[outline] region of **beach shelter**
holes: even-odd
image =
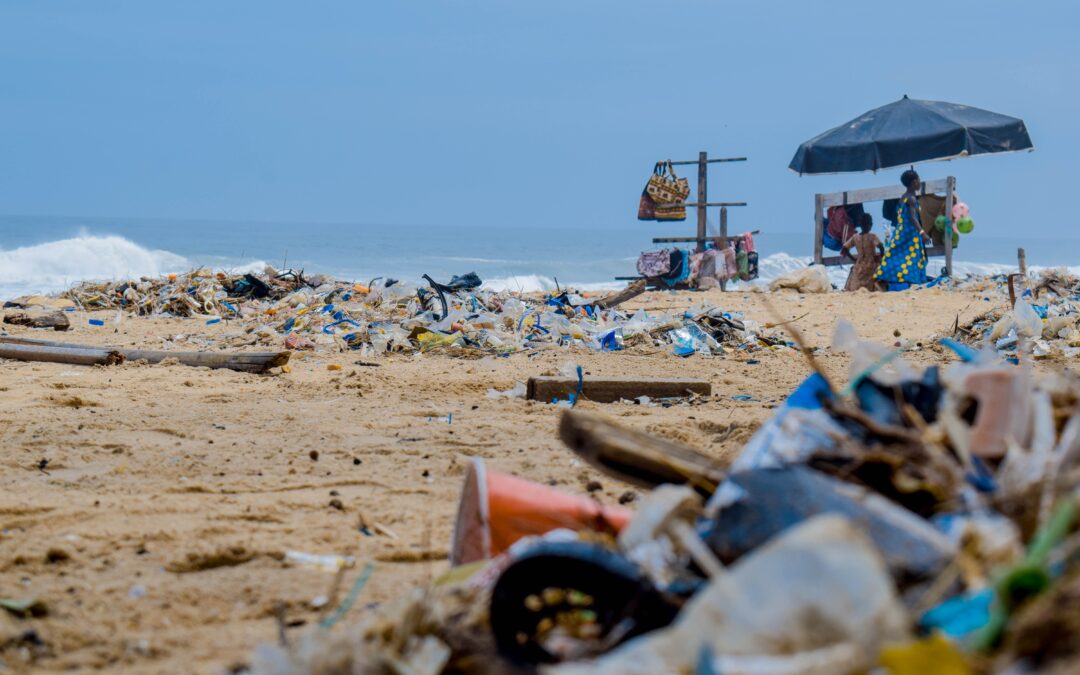
[[[867,112],[801,144],[788,167],[799,174],[823,174],[874,171],[929,161],[949,159],[972,155],[1031,150],[1033,146],[1023,120],[969,106],[939,101],[909,99],[906,94],[902,99]]]
[[[972,155],[1033,150],[1033,145],[1023,120],[977,108],[948,102],[912,99],[905,95],[902,99],[869,111],[801,144],[789,164],[790,169],[802,175],[866,172]],[[832,265],[846,264],[852,261],[839,256],[824,257],[825,212],[829,207],[899,198],[905,190],[899,185],[815,195],[815,228],[814,259],[817,264]],[[956,179],[950,176],[944,179],[924,181],[920,188],[921,195],[945,192],[945,213],[952,213]],[[952,275],[952,237],[944,236],[943,245],[927,248],[927,256],[945,256],[947,274]]]

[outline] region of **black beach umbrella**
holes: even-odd
[[[1024,122],[1020,119],[968,106],[946,102],[910,99],[905,95],[902,99],[870,111],[844,124],[823,133],[800,145],[788,168],[800,174],[820,174],[873,171],[923,162],[972,155],[1027,150],[1033,147]]]

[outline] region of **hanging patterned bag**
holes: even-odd
[[[639,203],[638,215],[638,219],[644,221],[656,220],[656,213],[655,215],[656,204],[649,192],[649,187],[653,181],[653,177],[662,175],[662,163],[656,163],[653,176],[642,191]]]
[[[679,202],[684,202],[689,194],[689,184],[687,179],[678,177],[675,173],[670,160],[658,164],[647,186],[647,191],[657,205],[664,205]]]
[[[660,173],[654,172],[654,176],[650,179],[647,189],[655,204],[654,212],[656,220],[663,221],[678,221],[686,219],[685,201],[689,194],[689,180],[676,176],[671,160],[660,164]]]

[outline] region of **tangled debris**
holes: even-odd
[[[430,589],[411,591],[391,606],[370,611],[349,630],[308,632],[293,648],[260,647],[254,668],[259,673],[497,672],[596,673],[866,673],[1074,672],[1080,664],[1075,601],[1080,561],[1080,378],[1070,375],[1041,375],[1023,354],[1018,368],[993,353],[950,341],[961,360],[946,367],[918,370],[889,349],[863,342],[842,327],[844,347],[853,353],[849,384],[839,389],[817,372],[810,376],[725,468],[694,449],[636,432],[581,410],[565,410],[559,433],[574,453],[610,476],[650,490],[630,516],[622,507],[599,506],[484,469],[478,459],[467,478],[454,539],[453,569]]]
[[[300,271],[266,269],[263,274],[232,275],[199,269],[186,274],[121,282],[79,284],[63,295],[83,310],[112,310],[146,316],[188,317],[238,327],[220,339],[228,346],[260,344],[291,349],[332,350],[359,350],[364,357],[391,352],[415,353],[441,350],[464,355],[468,353],[504,354],[563,346],[577,346],[599,351],[615,351],[634,346],[672,346],[677,355],[721,355],[725,353],[792,346],[778,332],[734,314],[707,307],[681,315],[650,311],[622,312],[616,306],[644,290],[633,288],[601,298],[567,289],[545,295],[486,290],[473,272],[442,284],[425,275],[428,285],[419,287],[393,279],[375,279],[367,284],[338,281],[322,275],[306,276]]]

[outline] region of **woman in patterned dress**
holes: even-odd
[[[888,241],[880,264],[874,277],[876,281],[883,284],[890,290],[902,290],[913,284],[922,284],[927,281],[926,270],[925,233],[919,220],[919,206],[916,192],[921,184],[918,174],[913,170],[909,169],[902,174],[901,181],[906,191],[897,206],[897,220],[895,229]]]

